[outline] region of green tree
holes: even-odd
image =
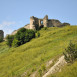
[[[40,33],[38,31],[36,34],[36,37],[40,37]]]
[[[13,38],[14,40],[14,35],[9,35],[6,37],[7,41],[7,44],[10,48],[12,46]]]
[[[64,53],[63,53],[65,57],[65,60],[68,62],[72,63],[77,57],[77,47],[75,46],[76,45],[70,42],[69,47],[68,45],[67,50],[66,48]]]
[[[35,37],[35,32],[33,30],[29,30],[24,28],[22,28],[15,34],[12,46],[14,47],[15,44],[15,48],[17,46],[19,46],[25,43],[30,41],[31,39]]]
[[[0,42],[4,41],[3,40],[2,36],[0,39]]]
[[[19,45],[19,41],[16,39],[14,39],[12,43],[13,48],[14,47],[18,47]]]

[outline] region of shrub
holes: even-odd
[[[24,28],[22,28],[14,35],[8,35],[6,39],[7,39],[7,45],[11,47],[11,46],[16,47],[17,47],[27,42],[28,42],[33,38],[35,38],[35,32],[32,30],[28,30]]]
[[[40,37],[40,33],[38,31],[36,34],[36,37]]]
[[[10,48],[12,46],[13,38],[14,40],[14,35],[9,35],[6,37],[7,41],[7,44]]]
[[[29,35],[29,40],[32,40],[30,39],[35,38],[35,32],[32,30],[27,30],[27,34]]]
[[[44,26],[45,25],[41,25],[39,28],[39,30],[43,28]]]
[[[3,40],[3,38],[0,38],[0,42],[4,41]]]
[[[35,32],[32,30],[28,30],[24,28],[21,28],[15,35],[12,45],[14,47],[20,46],[21,45],[27,42],[28,42],[33,38],[35,38]]]
[[[19,41],[16,39],[14,39],[12,43],[13,48],[14,47],[18,47],[19,45]]]
[[[47,30],[47,27],[44,27],[44,30]]]
[[[77,57],[77,49],[75,45],[76,44],[74,44],[70,42],[69,47],[68,45],[67,50],[66,48],[64,53],[63,53],[65,57],[65,60],[68,62],[72,63]]]
[[[45,64],[44,66],[43,64],[41,68],[44,72],[46,69]]]
[[[40,68],[38,71],[40,75],[40,77],[42,77],[42,70]]]

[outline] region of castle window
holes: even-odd
[[[41,21],[42,26],[43,25],[43,21]]]

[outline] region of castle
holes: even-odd
[[[3,30],[0,30],[0,39],[3,39],[4,38],[4,34]]]
[[[71,25],[68,23],[62,23],[58,20],[54,19],[48,19],[48,15],[47,15],[42,19],[32,16],[31,18],[30,16],[30,24],[25,25],[24,28],[28,29],[32,29],[35,30],[40,27],[42,26],[45,27],[62,27],[67,25]],[[16,34],[19,29],[14,31],[13,30],[12,35]]]
[[[34,17],[35,16],[30,17],[30,24],[23,26],[28,29],[32,29],[35,30],[36,28],[41,26],[46,27],[61,27],[67,25],[71,25],[68,23],[62,23],[58,20],[54,19],[48,19],[48,15],[47,15],[42,19],[38,18]]]

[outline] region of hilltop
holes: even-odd
[[[47,63],[48,62],[53,59],[55,59],[55,60],[61,56],[65,50],[65,48],[69,45],[70,39],[73,43],[77,43],[77,26],[66,26],[61,28],[57,27],[52,27],[46,28],[48,29],[43,28],[39,31],[40,35],[40,37],[39,38],[35,38],[33,39],[29,42],[25,44],[15,48],[11,47],[13,48],[9,48],[6,44],[6,42],[4,42],[0,43],[0,77],[27,77],[31,76],[34,72],[37,72],[37,76],[35,77],[40,77],[40,69],[42,69],[42,71],[43,69],[42,74],[45,74],[46,72],[46,71],[44,72],[44,68],[47,69],[49,69],[45,67]],[[50,67],[53,65],[48,66]],[[75,74],[77,75],[76,72]],[[68,77],[67,75],[66,77]]]

